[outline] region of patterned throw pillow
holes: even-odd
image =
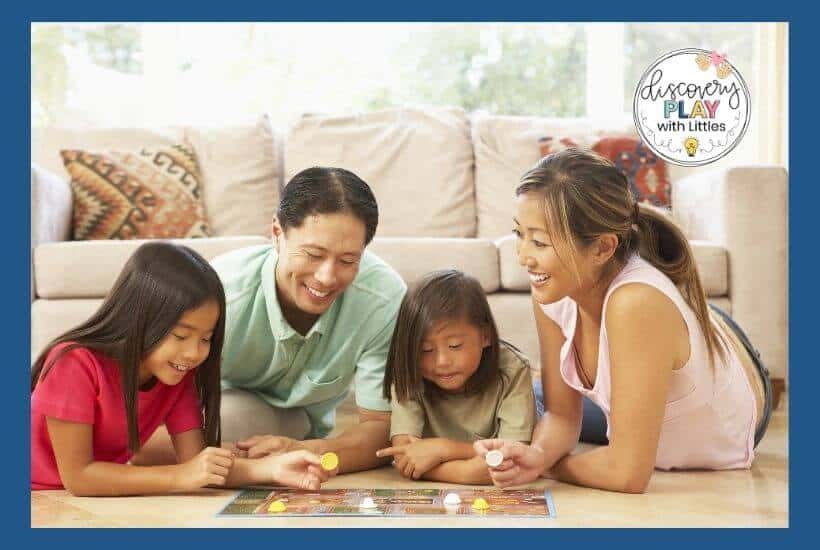
[[[185,145],[174,145],[163,148],[153,149],[144,148],[137,152],[109,152],[95,153],[79,150],[64,150],[60,152],[65,167],[70,175],[73,198],[73,234],[75,240],[110,239],[186,238],[207,237],[209,232],[201,194],[200,178],[195,155],[192,149]]]
[[[622,137],[605,137],[593,139],[586,137],[543,137],[538,140],[541,157],[571,147],[589,148],[612,161],[627,177],[632,192],[637,201],[667,208],[671,208],[671,186],[666,162],[651,151],[638,138],[626,136]]]

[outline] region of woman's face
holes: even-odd
[[[311,315],[319,315],[328,309],[333,302],[355,279],[365,247],[366,228],[362,221],[350,213],[339,213],[308,215],[300,227],[291,227],[284,231],[278,221],[274,221],[273,233],[278,253],[278,259],[275,276],[279,298],[289,306]]]
[[[554,303],[578,291],[579,283],[573,270],[560,261],[552,242],[547,228],[542,195],[535,193],[527,193],[518,196],[516,200],[516,213],[513,219],[514,226],[513,231],[517,237],[517,244],[516,248],[519,262],[528,272],[533,297],[538,303],[545,304]]]

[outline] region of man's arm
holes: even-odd
[[[339,472],[343,473],[360,471],[375,468],[387,464],[391,458],[379,458],[375,455],[377,450],[389,446],[390,412],[375,411],[359,408],[359,423],[346,429],[339,436],[334,438],[305,440],[296,444],[301,447],[320,455],[326,452],[335,452],[339,457]]]

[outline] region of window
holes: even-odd
[[[787,122],[782,114],[787,106],[787,25],[766,23],[227,23],[73,24],[37,23],[32,25],[32,126],[67,125],[146,126],[181,124],[234,124],[266,113],[280,127],[304,112],[347,113],[410,105],[449,105],[496,114],[565,117],[628,117],[635,87],[644,70],[664,52],[689,46],[725,52],[747,81],[754,99],[765,105],[778,104],[767,118],[758,109],[745,142],[755,143],[744,160],[787,157]]]

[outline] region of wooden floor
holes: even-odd
[[[215,516],[235,495],[237,491],[203,490],[194,494],[179,496],[113,498],[77,498],[64,491],[32,491],[31,514],[33,527],[198,527],[202,526],[225,527],[531,527],[788,527],[788,508],[788,399],[785,395],[772,419],[768,432],[758,448],[752,470],[720,472],[655,472],[646,495],[627,495],[576,487],[545,479],[531,486],[551,489],[557,513],[556,519],[535,520],[458,517],[449,516],[446,524],[435,518],[221,518]],[[444,486],[436,483],[409,482],[389,468],[337,477],[323,486],[329,488]],[[341,426],[350,421],[353,411],[348,403],[340,411],[339,419]]]

